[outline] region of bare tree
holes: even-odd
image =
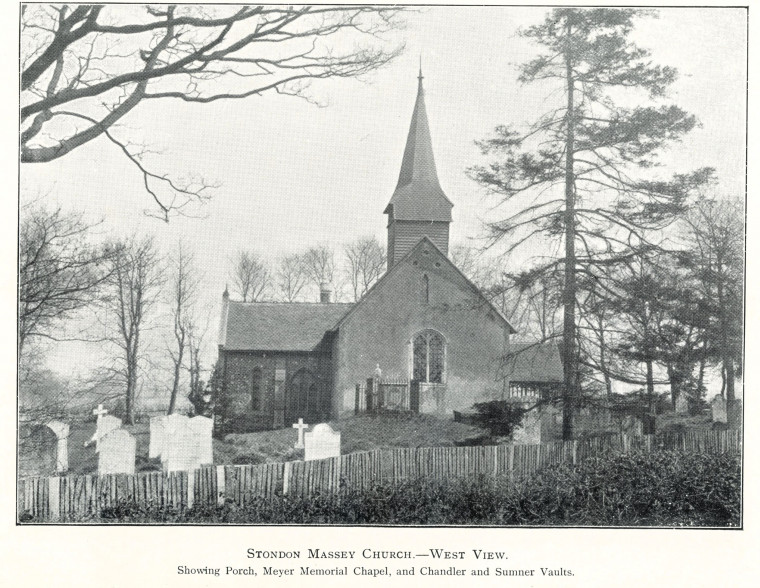
[[[18,334],[19,354],[23,353],[25,344],[32,337],[59,340],[63,337],[58,332],[59,325],[70,318],[78,311],[93,303],[97,297],[99,288],[108,276],[108,261],[113,253],[112,249],[94,246],[87,241],[93,226],[86,223],[79,213],[65,212],[60,208],[50,210],[34,205],[26,205],[21,208],[21,220],[19,230],[19,296]]]
[[[204,200],[209,185],[202,180],[181,182],[149,168],[144,159],[145,150],[116,135],[117,125],[142,102],[173,99],[202,104],[224,99],[241,99],[271,92],[310,98],[306,88],[311,80],[360,76],[384,65],[400,53],[401,47],[386,48],[380,36],[397,25],[399,8],[363,6],[174,6],[64,5],[24,4],[21,15],[21,161],[25,163],[48,162],[62,157],[95,139],[106,138],[137,167],[162,219],[193,201]]]
[[[292,302],[296,301],[306,284],[307,274],[304,262],[303,256],[298,254],[294,254],[283,257],[280,261],[276,276],[276,283],[279,295],[284,300],[288,302]]]
[[[125,421],[130,424],[134,424],[134,407],[138,381],[138,372],[142,357],[144,332],[147,328],[146,318],[157,301],[163,281],[163,275],[160,268],[158,251],[152,239],[132,237],[116,245],[117,254],[113,258],[113,268],[109,279],[110,291],[103,300],[114,332],[111,342],[120,350],[112,373],[125,386]]]
[[[347,262],[347,273],[352,289],[354,301],[358,301],[383,274],[386,267],[386,254],[384,248],[373,235],[361,238],[344,246],[344,252]]]
[[[170,283],[171,287],[169,292],[171,309],[173,344],[167,348],[173,367],[173,377],[169,403],[167,414],[173,414],[175,410],[185,358],[185,351],[189,352],[190,360],[197,359],[197,353],[190,347],[191,339],[198,339],[192,335],[193,315],[193,306],[198,293],[198,279],[194,264],[194,257],[180,241],[176,257],[170,261],[171,271]]]
[[[333,287],[334,281],[334,273],[335,267],[334,254],[334,250],[326,245],[321,245],[310,249],[304,254],[303,259],[305,270],[309,281],[316,289],[319,298],[319,291],[325,286]]]
[[[271,278],[270,271],[262,258],[254,252],[248,251],[240,251],[235,259],[231,277],[234,292],[241,298],[243,302],[252,302],[261,301],[267,292],[271,284]]]

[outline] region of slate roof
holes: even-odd
[[[505,364],[505,374],[510,381],[515,382],[563,382],[563,368],[558,346],[555,342],[537,343],[514,343],[510,342],[509,351]]]
[[[229,301],[226,314],[223,318],[221,345],[227,350],[236,351],[311,351],[319,344],[326,332],[332,330],[353,305],[345,303],[268,303],[264,302],[248,303]]]
[[[403,158],[398,183],[393,195],[384,212],[398,220],[447,221],[452,221],[451,210],[453,205],[440,187],[432,149],[432,144],[424,99],[424,91],[420,74],[417,96]]]

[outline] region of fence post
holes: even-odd
[[[186,501],[187,509],[193,508],[194,502],[195,476],[196,470],[188,470],[187,487],[187,497]]]
[[[57,521],[60,517],[60,477],[50,477],[48,480],[48,495],[49,517],[51,521]]]
[[[225,502],[225,494],[226,490],[225,483],[225,466],[220,465],[215,467],[216,472],[217,484],[217,505],[222,506]]]
[[[571,441],[572,445],[572,463],[574,466],[577,465],[577,441],[578,440],[574,439]]]
[[[373,397],[374,381],[372,378],[368,378],[366,382],[365,394],[366,400],[365,405],[366,403],[365,410],[368,412],[372,412],[374,408]]]
[[[283,495],[288,495],[289,492],[290,480],[292,476],[292,472],[293,462],[285,462],[284,466],[283,479]]]

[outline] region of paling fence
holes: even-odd
[[[343,455],[322,460],[254,465],[209,466],[190,472],[145,472],[133,474],[91,475],[23,478],[18,481],[18,515],[31,522],[76,521],[96,517],[103,509],[131,501],[140,505],[179,510],[201,505],[232,503],[243,507],[252,501],[282,495],[302,497],[322,493],[366,488],[378,482],[396,482],[421,477],[444,480],[481,475],[517,479],[524,477],[547,465],[579,462],[587,458],[612,453],[669,449],[715,453],[738,452],[742,449],[740,431],[698,431],[649,436],[620,435],[534,445],[515,445],[384,449]]]

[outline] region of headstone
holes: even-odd
[[[296,429],[298,434],[297,441],[294,447],[297,449],[304,449],[304,431],[308,428],[308,424],[304,423],[302,418],[299,418],[297,423],[293,423],[292,427]]]
[[[340,455],[341,447],[341,436],[340,432],[336,432],[327,424],[317,424],[311,432],[307,432],[304,436],[305,448],[305,461],[335,457]]]
[[[19,444],[18,455],[20,476],[51,476],[56,474],[58,440],[54,432],[49,427],[42,425],[23,425],[19,429]]]
[[[120,428],[122,424],[121,419],[108,415],[98,417],[96,431],[92,438],[84,444],[86,446],[93,442],[96,442],[96,451],[99,449],[99,441],[111,432]]]
[[[512,437],[514,444],[537,444],[541,443],[541,415],[539,410],[530,410],[523,415],[521,423],[513,432]]]
[[[51,421],[46,424],[55,434],[57,438],[56,465],[56,472],[66,472],[68,469],[68,440],[70,428],[68,424],[58,421]]]
[[[192,471],[203,465],[213,464],[213,454],[212,435],[213,423],[212,419],[200,416],[191,418],[176,414],[165,417],[166,426],[160,455],[164,470],[168,472],[175,471]]]
[[[164,450],[168,425],[167,416],[159,416],[155,417],[151,417],[149,424],[150,428],[149,447],[149,458],[160,458]]]
[[[726,399],[720,395],[716,395],[711,402],[712,416],[713,422],[723,423],[727,423],[727,412]]]
[[[675,412],[678,414],[683,414],[688,413],[688,402],[685,394],[681,393],[676,399]]]
[[[124,429],[117,429],[111,431],[99,440],[98,447],[98,471],[99,475],[113,474],[135,474],[135,463],[136,443],[135,439],[129,432]]]

